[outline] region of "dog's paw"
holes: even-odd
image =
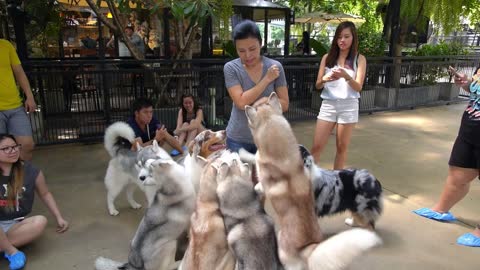
[[[119,211],[115,209],[111,210],[109,210],[109,214],[112,216],[117,216],[119,213]]]
[[[136,202],[132,202],[131,205],[132,208],[134,209],[138,209],[142,208],[142,205]]]
[[[355,225],[354,219],[350,217],[351,218],[346,218],[345,220],[345,224],[349,226],[354,227]]]

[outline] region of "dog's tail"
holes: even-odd
[[[365,229],[356,228],[338,234],[331,237],[318,245],[309,256],[308,261],[309,270],[335,270],[344,269],[352,263],[355,258],[370,249],[382,243],[382,241],[376,233]]]
[[[111,125],[106,129],[104,139],[104,145],[111,157],[115,157],[120,149],[130,149],[135,138],[135,134],[133,130],[127,123],[119,121]]]
[[[95,270],[116,270],[121,269],[121,267],[125,266],[125,263],[118,262],[107,258],[102,257],[98,257],[95,261]]]

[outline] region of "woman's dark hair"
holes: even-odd
[[[153,103],[150,99],[144,98],[139,98],[135,100],[132,105],[132,112],[133,114],[138,111],[139,111],[144,108],[146,108],[153,107]]]
[[[183,105],[183,102],[185,98],[190,98],[193,100],[194,106],[193,111],[195,115],[200,108],[200,106],[195,97],[191,94],[186,93],[188,94],[182,94],[180,101],[180,107],[182,111],[183,121],[184,122],[186,122],[187,116],[187,112]]]
[[[249,20],[245,20],[239,23],[234,27],[232,35],[234,44],[238,40],[250,38],[254,38],[258,39],[258,40],[261,45],[262,41],[262,40],[260,31],[258,27],[253,21]]]
[[[336,29],[334,37],[332,41],[331,47],[326,60],[326,66],[330,68],[336,65],[340,50],[338,46],[338,40],[340,35],[343,30],[349,28],[352,34],[352,44],[348,55],[346,59],[346,64],[353,68],[353,63],[354,59],[358,52],[358,37],[355,25],[349,21],[341,22]]]
[[[17,197],[22,191],[24,180],[24,176],[23,163],[20,158],[12,165],[11,174],[8,183],[8,191],[7,200],[9,203],[7,207],[8,210],[13,211],[15,205],[15,201]],[[2,133],[0,135],[0,142],[8,138],[12,139],[17,145],[16,140],[13,135]],[[1,169],[0,168],[0,173],[3,173]]]

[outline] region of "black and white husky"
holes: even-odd
[[[133,196],[135,189],[135,184],[141,188],[146,194],[149,205],[152,199],[153,193],[148,191],[148,185],[138,179],[139,172],[145,167],[145,162],[150,159],[161,159],[170,160],[172,159],[168,153],[159,146],[155,140],[152,145],[145,147],[137,147],[137,151],[131,150],[135,135],[133,130],[126,122],[116,122],[108,127],[105,132],[104,141],[104,145],[111,158],[109,162],[104,181],[107,189],[107,202],[109,214],[114,216],[118,215],[119,211],[115,207],[114,203],[115,199],[124,188],[127,187],[126,193],[128,201],[132,208],[136,209],[142,206],[134,200]]]
[[[146,161],[145,165],[146,169],[141,172],[140,179],[155,189],[155,194],[152,202],[147,209],[144,216],[139,225],[130,245],[130,251],[128,257],[128,262],[124,263],[101,257],[97,258],[95,262],[95,270],[115,270],[119,269],[130,270],[167,270],[176,269],[178,265],[175,261],[175,254],[177,247],[177,239],[188,229],[190,217],[194,210],[195,204],[195,194],[193,185],[186,177],[185,171],[183,167],[172,160],[151,159]]]
[[[357,226],[374,229],[375,223],[379,217],[383,209],[382,194],[382,188],[380,182],[370,173],[365,169],[326,170],[319,167],[314,163],[313,157],[307,149],[303,145],[299,145],[302,158],[303,158],[305,171],[311,174],[312,186],[315,202],[315,209],[317,216],[324,216],[343,212],[348,210],[352,213],[352,217],[345,220],[346,225]]]

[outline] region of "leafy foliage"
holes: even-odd
[[[438,44],[426,44],[420,47],[418,50],[411,53],[412,56],[441,56],[462,55],[466,55],[470,53],[468,51],[462,43],[458,42],[442,42]]]
[[[358,32],[359,44],[359,52],[366,56],[385,56],[385,51],[387,44],[383,37],[383,34],[379,32],[373,33],[368,31],[366,28],[360,27]]]
[[[52,1],[38,0],[30,0],[25,6],[26,17],[27,19],[26,30],[27,40],[29,40],[29,46],[33,51],[32,55],[43,57],[48,57],[48,44],[57,43],[59,32],[63,22],[61,19],[59,6]]]
[[[412,56],[444,56],[446,57],[454,55],[465,55],[469,54],[468,50],[464,46],[462,43],[456,42],[452,42],[448,43],[444,42],[440,42],[442,43],[434,45],[430,44],[426,44],[416,51],[411,53]],[[422,66],[421,65],[417,76],[414,80],[417,85],[432,85],[436,83],[437,79],[448,75],[444,67],[440,67],[437,65],[431,65],[427,64]],[[418,62],[422,62],[421,58]],[[427,61],[432,61],[430,60],[424,60]]]

